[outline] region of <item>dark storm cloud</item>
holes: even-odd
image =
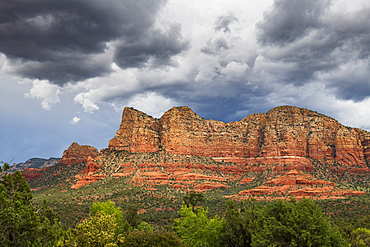
[[[180,84],[171,87],[167,86],[160,86],[147,88],[148,91],[156,92],[166,98],[174,99],[182,105],[188,106],[192,109],[199,115],[207,119],[211,118],[216,120],[220,120],[226,122],[239,120],[244,117],[248,116],[250,114],[235,114],[239,109],[258,108],[262,101],[265,100],[265,96],[268,91],[263,89],[254,91],[255,85],[247,83],[244,80],[231,82],[227,82],[223,79],[212,78],[212,84],[195,82],[192,84],[178,83]]]
[[[179,99],[183,99],[197,114],[207,119],[212,119],[224,121],[224,122],[237,121],[249,115],[250,113],[237,114],[237,111],[241,109],[256,109],[257,113],[259,111],[258,107],[264,102],[265,96],[262,92],[253,92],[249,87],[241,85],[235,86],[231,86],[222,88],[222,91],[214,92],[217,90],[210,90],[208,87],[209,92],[208,95],[200,94],[196,92],[184,92],[180,95],[178,95]],[[167,92],[166,96],[172,93]]]
[[[319,28],[322,24],[322,20],[330,5],[330,0],[312,0],[308,1],[298,0],[300,1],[292,0],[275,0],[272,9],[264,13],[264,20],[257,25],[260,30],[259,39],[262,43],[278,43],[293,42],[298,38],[303,36],[312,29]]]
[[[124,41],[116,49],[114,60],[115,63],[122,68],[137,67],[143,67],[152,57],[153,61],[152,66],[157,67],[164,64],[165,65],[171,64],[170,60],[172,56],[182,52],[182,51],[187,49],[190,41],[182,39],[181,30],[181,25],[171,25],[167,31],[159,30],[160,29],[151,30],[137,39],[138,40]]]
[[[261,46],[261,55],[271,65],[266,71],[274,76],[277,80],[298,85],[320,79],[321,75],[326,74],[324,82],[327,87],[333,88],[338,97],[345,99],[361,100],[370,95],[369,81],[363,79],[353,81],[352,90],[348,90],[351,80],[338,79],[334,74],[355,66],[356,63],[367,64],[367,66],[347,71],[362,74],[369,70],[370,38],[370,9],[364,8],[350,14],[333,13],[330,8],[332,1],[324,0],[299,1],[293,0],[275,0],[273,6],[264,15],[264,19],[257,24],[258,41]],[[353,73],[352,77],[357,76]]]
[[[223,30],[224,34],[225,33],[231,32],[230,31],[229,25],[233,22],[238,21],[238,20],[233,13],[229,13],[228,15],[218,17],[216,20],[215,25],[215,31]]]
[[[67,82],[74,82],[86,79],[92,77],[100,76],[105,74],[111,71],[110,64],[104,61],[100,62],[94,62],[90,56],[85,55],[81,54],[81,55],[77,57],[71,56],[66,58],[65,55],[57,61],[29,62],[31,61],[26,62],[23,59],[23,62],[11,60],[10,65],[16,68],[16,73],[28,78],[31,78],[43,80],[49,80],[56,84],[62,85]]]
[[[162,0],[155,1],[137,0],[65,0],[61,1],[39,0],[30,1],[22,0],[0,1],[0,52],[6,55],[12,62],[14,72],[27,77],[41,79],[47,79],[55,83],[62,84],[71,81],[77,81],[105,74],[110,72],[109,64],[95,56],[104,53],[107,48],[107,43],[112,41],[129,40],[134,48],[139,48],[135,41],[143,42],[142,37],[152,37],[145,42],[161,42],[155,45],[159,51],[158,58],[168,60],[170,56],[179,52],[185,47],[175,43],[181,41],[178,34],[168,45],[164,40],[173,30],[168,33],[156,33],[152,28],[157,12],[166,1]],[[144,50],[142,55],[138,49],[134,55],[145,57],[148,51]]]

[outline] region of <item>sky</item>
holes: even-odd
[[[227,1],[213,0],[65,0],[61,1],[45,0],[14,0],[0,2],[0,161],[18,163],[34,157],[46,158],[61,157],[72,142],[104,149],[119,128],[123,107],[130,106],[157,118],[174,106],[189,106],[201,117],[229,122],[239,120],[253,113],[265,113],[276,106],[291,105],[310,109],[332,117],[345,125],[370,130],[370,2],[366,0],[231,0]]]

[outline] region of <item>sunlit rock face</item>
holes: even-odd
[[[160,127],[158,119],[156,119],[146,114],[134,109],[126,107],[123,112],[121,124],[119,129],[116,134],[115,138],[111,139],[109,142],[109,148],[119,151],[120,150],[125,150],[131,152],[158,152],[160,145],[160,140],[159,129]]]
[[[218,161],[224,161],[240,164],[260,163],[268,164],[284,162],[309,165],[309,158],[317,160],[329,160],[338,162],[345,166],[358,165],[366,167],[365,158],[370,159],[370,134],[365,131],[353,128],[349,128],[342,125],[337,121],[329,117],[307,109],[289,106],[281,106],[273,109],[266,113],[253,114],[239,121],[227,123],[214,120],[206,120],[196,114],[189,107],[175,107],[164,113],[161,118],[157,119],[137,110],[130,108],[124,108],[120,128],[113,139],[109,143],[109,149],[114,150],[125,150],[131,152],[158,152],[162,150],[168,153],[211,157]]]
[[[363,130],[343,126],[332,118],[306,109],[289,106],[281,106],[264,113],[252,114],[236,122],[225,123],[221,121],[207,120],[199,116],[188,107],[175,107],[169,110],[158,119],[132,108],[124,108],[120,127],[114,138],[109,141],[109,147],[98,152],[95,148],[74,143],[64,152],[60,164],[72,165],[82,162],[86,163],[86,167],[72,178],[71,189],[78,189],[108,178],[125,178],[129,184],[151,190],[157,190],[158,186],[167,186],[168,188],[204,192],[216,189],[227,189],[233,187],[247,186],[230,197],[239,200],[255,197],[259,200],[267,200],[275,198],[287,198],[291,196],[327,199],[343,198],[352,195],[361,195],[365,192],[342,189],[335,184],[339,182],[353,183],[357,181],[366,181],[370,170],[365,162],[370,158],[370,134]],[[38,170],[26,173],[30,179],[40,175]]]
[[[93,158],[97,157],[99,153],[97,149],[93,147],[86,145],[80,145],[75,142],[73,142],[69,147],[68,149],[63,152],[63,155],[59,162],[61,164],[73,165],[82,162],[86,162],[90,158],[88,157]]]

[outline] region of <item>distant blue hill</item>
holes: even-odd
[[[55,165],[56,164],[59,162],[60,158],[56,158],[52,157],[48,159],[38,158],[33,158],[29,159],[24,163],[20,163],[18,164],[14,163],[8,171],[9,172],[22,171],[27,168],[43,168]]]

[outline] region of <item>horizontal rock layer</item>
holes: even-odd
[[[289,106],[281,106],[273,109],[266,113],[253,114],[237,122],[226,123],[214,120],[206,120],[197,115],[189,107],[175,107],[166,112],[161,118],[157,119],[137,110],[130,108],[124,108],[121,124],[114,138],[110,140],[109,145],[110,150],[125,150],[131,152],[144,152],[149,153],[163,150],[168,153],[214,157],[216,161],[220,161],[249,164],[257,162],[267,164],[271,163],[310,164],[309,158],[317,160],[330,160],[338,162],[346,166],[356,165],[366,167],[366,159],[370,159],[370,134],[363,130],[343,126],[337,121],[329,117],[307,109]]]
[[[343,189],[336,187],[334,183],[316,179],[312,176],[301,171],[293,170],[286,172],[281,172],[272,179],[269,179],[265,184],[252,189],[245,190],[241,191],[236,195],[229,196],[229,198],[240,200],[242,200],[256,196],[258,200],[267,200],[279,198],[281,199],[286,198],[292,195],[301,200],[303,197],[315,199],[341,199],[350,196],[365,195],[365,192],[361,191],[355,191],[347,189]]]

